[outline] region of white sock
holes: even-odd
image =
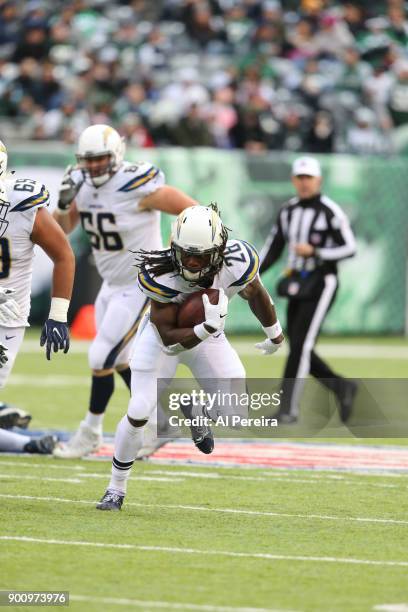
[[[98,433],[102,433],[102,427],[103,423],[104,413],[100,414],[95,414],[88,411],[86,416],[85,417],[84,422],[93,430]]]
[[[126,414],[118,424],[115,435],[114,454],[112,465],[112,471],[111,480],[108,488],[122,493],[126,493],[127,481],[132,466],[138,452],[143,445],[144,427],[135,427],[131,425]]]
[[[30,437],[6,430],[0,428],[0,452],[14,452],[23,451],[24,447],[27,443],[31,441]]]

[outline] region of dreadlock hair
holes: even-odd
[[[147,267],[149,275],[153,277],[157,277],[169,273],[174,272],[176,276],[178,273],[173,261],[170,248],[163,250],[148,251],[144,250],[135,251],[136,266],[139,267],[142,272],[145,272]]]

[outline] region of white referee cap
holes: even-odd
[[[305,157],[301,157],[295,160],[292,167],[292,176],[306,175],[316,177],[321,177],[321,168],[319,163],[316,158],[306,156]]]

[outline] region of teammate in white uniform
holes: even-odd
[[[281,346],[284,338],[271,298],[258,277],[259,258],[256,250],[247,242],[240,240],[230,240],[215,207],[198,206],[184,210],[173,225],[171,248],[164,251],[141,255],[139,286],[146,296],[151,298],[151,309],[135,342],[131,361],[132,381],[132,393],[127,413],[117,426],[111,481],[97,508],[103,510],[120,510],[126,490],[126,486],[131,467],[143,440],[143,430],[155,408],[158,378],[172,379],[179,363],[185,363],[205,390],[207,384],[219,384],[221,379],[241,379],[244,383],[245,371],[239,357],[223,333],[228,307],[228,300],[238,293],[246,301],[262,325],[268,338],[256,346],[265,353],[272,354]],[[177,315],[179,306],[191,292],[208,287],[219,289],[219,303],[213,306],[203,294],[205,321],[193,328],[177,328]],[[204,453],[212,452],[214,445],[210,428],[191,428],[195,444]]]
[[[73,284],[75,260],[72,250],[64,234],[46,209],[49,203],[49,193],[45,186],[33,180],[6,175],[7,155],[5,146],[0,142],[0,203],[1,207],[0,254],[0,303],[9,289],[9,300],[0,305],[0,352],[3,356],[0,360],[0,388],[5,386],[24,336],[30,309],[30,299],[32,268],[35,244],[39,245],[54,262],[51,310],[42,330],[40,345],[46,344],[47,359],[51,358],[51,348],[56,352],[61,349],[66,353],[69,348],[69,336],[67,324],[67,315]],[[37,443],[31,441],[31,438],[0,429],[0,450],[5,451],[51,452],[56,441],[50,436]]]
[[[97,268],[103,282],[95,304],[97,334],[89,349],[89,364],[92,371],[92,385],[89,409],[77,432],[66,445],[61,445],[55,449],[54,455],[63,458],[81,457],[98,448],[102,440],[102,427],[104,414],[114,389],[114,371],[118,372],[130,389],[130,377],[129,360],[131,345],[149,300],[137,287],[137,270],[132,252],[142,249],[147,250],[162,248],[160,225],[160,211],[176,214],[196,203],[192,199],[175,188],[165,185],[164,173],[148,162],[132,163],[123,160],[124,144],[118,133],[108,125],[94,125],[87,128],[80,136],[77,155],[78,165],[67,169],[61,188],[58,207],[54,215],[66,233],[72,232],[80,220],[90,239]]]

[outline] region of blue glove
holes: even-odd
[[[70,345],[68,325],[64,323],[48,318],[43,327],[40,339],[40,346],[44,346],[46,342],[46,356],[49,361],[51,357],[51,346],[55,354],[60,349],[67,353]]]

